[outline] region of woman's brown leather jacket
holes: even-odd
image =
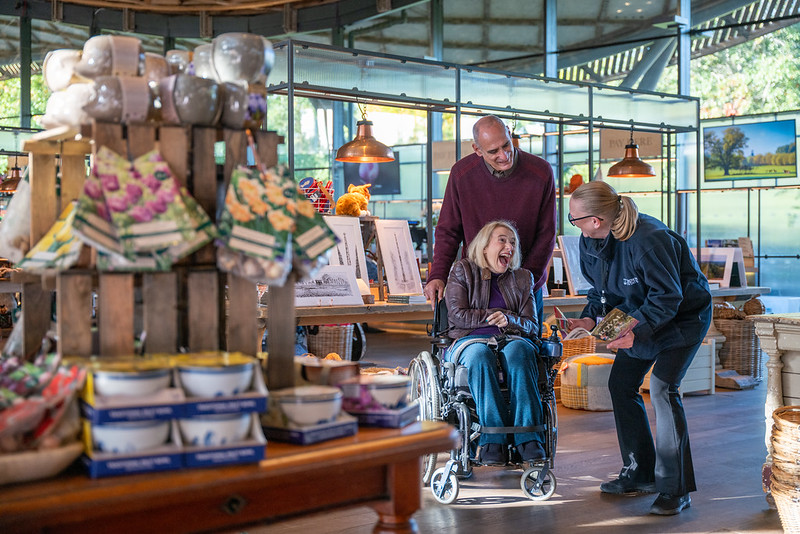
[[[454,340],[467,335],[472,331],[483,326],[488,326],[485,319],[499,308],[488,308],[490,295],[491,273],[490,269],[483,269],[468,259],[464,258],[455,263],[447,282],[445,294],[450,328],[448,336]],[[498,286],[505,300],[507,309],[500,309],[508,318],[508,326],[500,330],[507,334],[515,334],[527,337],[533,337],[538,329],[537,320],[534,314],[533,275],[526,268],[506,271],[498,277]]]

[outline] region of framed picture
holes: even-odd
[[[336,234],[340,241],[331,252],[330,265],[342,265],[349,266],[354,269],[355,277],[363,282],[360,287],[366,287],[368,292],[370,282],[368,274],[359,218],[347,216],[335,216],[325,215],[324,219],[328,225]]]
[[[727,125],[703,128],[704,162],[704,178],[706,182],[734,180],[797,178],[796,142],[795,119],[786,120]]]
[[[379,219],[375,221],[378,241],[390,294],[422,294],[423,290],[418,266],[407,220],[387,220]]]
[[[747,287],[743,253],[740,247],[713,247],[709,248],[702,248],[699,259],[695,248],[691,250],[698,262],[700,268],[711,284],[718,283],[720,288],[741,287]]]
[[[318,274],[312,279],[295,283],[295,303],[296,307],[313,306],[362,305],[363,301],[356,280],[354,270],[348,266],[335,266],[329,265],[322,268]]]
[[[593,287],[583,276],[580,267],[580,257],[579,244],[580,236],[572,236],[560,235],[558,238],[559,246],[563,259],[563,265],[566,272],[569,289],[571,295],[582,295],[587,293]]]

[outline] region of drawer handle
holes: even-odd
[[[234,515],[238,513],[247,505],[247,501],[242,497],[238,495],[231,495],[227,500],[221,507],[223,511],[230,515]]]

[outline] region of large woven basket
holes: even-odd
[[[564,407],[576,409],[587,409],[589,405],[588,394],[588,388],[562,384],[560,387],[560,401]]]
[[[352,360],[352,353],[354,324],[348,324],[346,325],[322,325],[318,327],[318,333],[312,334],[313,329],[309,329],[309,334],[307,339],[309,352],[321,358],[323,358],[332,352],[337,354],[344,360]]]
[[[787,485],[778,480],[773,476],[770,483],[771,492],[778,510],[784,533],[800,534],[800,487]]]
[[[754,323],[746,320],[726,319],[716,318],[714,322],[716,327],[726,338],[719,351],[720,363],[724,369],[731,369],[742,375],[749,375],[759,382],[762,378],[762,359],[759,341],[755,333]]]

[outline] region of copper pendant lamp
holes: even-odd
[[[20,168],[17,164],[17,159],[15,156],[15,166],[10,169],[10,175],[4,180],[0,184],[0,194],[10,195],[15,192],[19,183],[21,179]]]
[[[394,154],[391,148],[379,142],[372,134],[372,122],[367,119],[366,112],[359,104],[362,114],[362,120],[358,121],[356,137],[351,141],[343,145],[337,150],[336,161],[360,163],[378,163],[394,161]]]
[[[631,135],[629,143],[626,145],[624,158],[610,168],[607,174],[608,177],[654,177],[655,173],[652,166],[640,159],[638,151],[638,145],[635,144],[633,138],[633,127],[631,127]]]

